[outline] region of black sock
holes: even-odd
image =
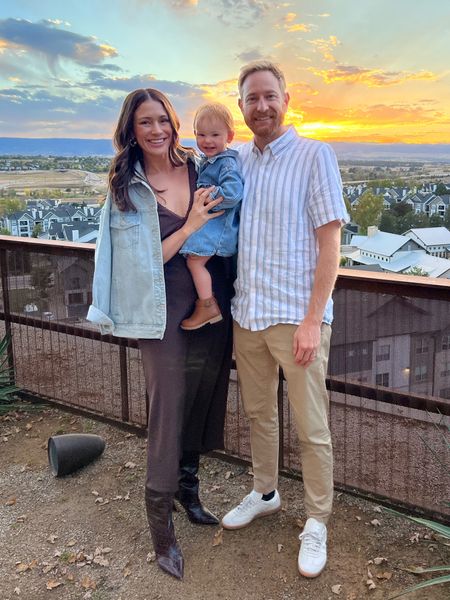
[[[262,496],[262,500],[267,501],[268,501],[274,498],[275,494],[275,490],[273,490],[273,491],[267,494],[263,494]]]

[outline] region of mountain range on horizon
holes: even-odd
[[[60,138],[34,138],[0,137],[0,156],[10,155],[25,156],[112,156],[114,152],[112,141],[108,139]],[[387,144],[344,142],[330,142],[340,160],[363,160],[410,161],[443,162],[450,161],[450,144]],[[188,146],[193,146],[195,142],[191,139],[183,139],[182,143]]]

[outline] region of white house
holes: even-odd
[[[450,260],[440,257],[427,254],[426,249],[411,237],[388,233],[380,231],[375,226],[368,228],[368,236],[353,236],[351,244],[342,249],[342,253],[348,260],[349,266],[363,265],[369,267],[380,268],[384,271],[395,273],[407,273],[413,268],[420,269],[432,277],[450,278]]]
[[[445,258],[450,258],[450,231],[445,227],[434,227],[430,228],[414,228],[407,231],[402,235],[417,242],[429,255]]]

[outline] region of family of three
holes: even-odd
[[[148,522],[158,565],[172,576],[183,578],[184,561],[171,518],[175,500],[181,504],[192,522],[206,525],[220,522],[199,500],[199,454],[223,447],[223,432],[233,340],[242,400],[250,425],[254,484],[249,494],[221,519],[225,529],[244,528],[256,518],[276,513],[282,507],[278,487],[278,425],[277,402],[278,370],[283,369],[300,443],[307,520],[301,538],[297,569],[306,577],[316,577],[326,565],[327,522],[332,510],[333,484],[333,459],[328,417],[328,397],[325,384],[332,318],[332,291],[338,269],[340,230],[347,217],[335,155],[327,144],[298,136],[294,127],[283,124],[290,100],[284,76],[278,66],[268,61],[256,61],[243,67],[238,80],[240,109],[254,139],[234,149],[227,148],[234,135],[232,114],[221,104],[203,105],[195,115],[194,130],[200,154],[179,144],[179,120],[167,96],[155,89],[141,89],[130,93],[124,101],[114,137],[116,152],[109,174],[109,190],[103,210],[97,245],[92,304],[88,316],[105,334],[138,339],[149,401],[147,463],[145,498]],[[237,278],[232,256],[237,252]]]

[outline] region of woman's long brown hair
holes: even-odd
[[[143,157],[141,149],[135,142],[134,129],[134,115],[139,106],[147,100],[153,100],[159,102],[166,112],[172,128],[172,137],[169,149],[169,160],[174,167],[185,165],[187,157],[194,154],[193,150],[183,147],[179,141],[179,133],[180,123],[175,111],[169,99],[160,91],[152,88],[134,90],[125,98],[114,135],[114,145],[117,152],[113,160],[109,171],[108,182],[112,197],[120,211],[137,211],[129,196],[128,187],[132,177],[136,175],[134,166],[138,160],[143,164]]]

